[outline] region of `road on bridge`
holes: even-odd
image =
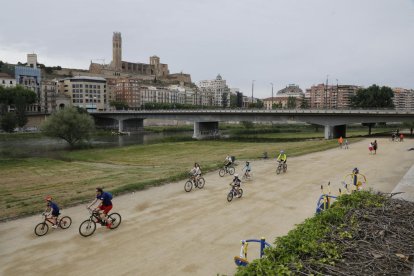
[[[252,161],[254,179],[242,184],[244,196],[229,203],[225,200],[229,189],[230,176],[219,177],[217,171],[205,175],[206,183],[204,189],[184,192],[183,181],[120,196],[114,198],[114,211],[122,214],[123,220],[119,228],[112,231],[99,226],[94,235],[88,238],[81,237],[78,232],[79,224],[89,215],[84,205],[63,210],[63,214],[72,216],[73,224],[68,230],[53,230],[43,237],[36,237],[32,229],[41,220],[39,215],[6,222],[0,224],[0,275],[95,275],[104,273],[110,275],[202,275],[233,274],[236,270],[232,258],[239,253],[241,239],[266,237],[271,244],[277,236],[286,234],[296,224],[313,215],[317,198],[320,194],[320,185],[331,181],[332,191],[336,192],[344,175],[357,166],[368,179],[368,186],[389,193],[414,163],[413,151],[406,151],[412,146],[412,141],[397,143],[384,139],[378,139],[379,146],[378,155],[368,155],[368,139],[351,145],[349,150],[334,149],[288,159],[289,168],[287,174],[275,175],[275,160]],[[249,249],[249,259],[256,258],[258,254],[258,245],[250,244]],[[243,165],[240,160],[235,172],[240,172]],[[95,194],[91,190],[91,201]]]

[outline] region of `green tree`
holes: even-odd
[[[17,121],[16,114],[12,112],[8,112],[10,113],[7,113],[2,116],[0,121],[1,129],[7,132],[13,132],[17,125]]]
[[[110,104],[110,106],[115,107],[116,110],[121,110],[128,109],[128,104],[122,101],[111,101]]]
[[[26,110],[29,105],[35,103],[37,97],[35,93],[31,90],[25,88],[25,87],[18,85],[18,86],[11,88],[11,92],[13,99],[13,105],[15,106],[16,110],[17,119],[17,123],[19,127],[23,127],[27,122],[27,117]]]
[[[41,129],[47,136],[51,137],[60,138],[68,142],[71,147],[73,147],[77,144],[85,140],[90,140],[91,135],[95,128],[94,120],[89,114],[79,113],[76,108],[71,107],[60,110],[53,114],[42,124]]]
[[[392,89],[386,86],[380,87],[375,84],[365,89],[358,90],[356,94],[350,98],[351,102],[351,107],[362,108],[393,108],[394,106],[392,99],[394,96]]]
[[[287,108],[290,109],[295,109],[296,107],[296,98],[292,96],[289,96],[288,99],[287,104]]]
[[[304,97],[301,102],[300,108],[303,109],[309,109],[309,103]]]

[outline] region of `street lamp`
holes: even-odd
[[[270,108],[272,111],[273,107],[273,83],[270,83],[272,87],[272,93],[271,104],[271,108]]]
[[[254,84],[255,80],[253,80],[252,83],[252,99],[251,103],[252,101],[252,107],[253,105],[253,100],[254,88]]]

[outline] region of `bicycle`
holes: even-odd
[[[190,176],[190,179],[185,183],[184,188],[184,189],[186,192],[190,192],[192,189],[194,183],[194,186],[200,189],[204,188],[205,180],[203,177],[196,178],[195,176]]]
[[[241,187],[240,189],[239,187],[238,192],[234,187],[233,185],[230,191],[227,196],[227,201],[230,202],[232,201],[233,197],[241,198],[243,194],[243,191]]]
[[[99,212],[90,208],[88,208],[90,215],[89,219],[86,220],[82,222],[79,228],[79,232],[81,236],[86,237],[90,236],[95,232],[96,228],[96,224],[99,223],[103,226],[107,224],[101,219],[100,214]],[[117,228],[121,223],[121,218],[120,214],[116,213],[110,213],[112,214],[108,214],[108,220],[109,220],[111,224],[110,229],[112,230]]]
[[[51,218],[49,218],[47,214],[43,212],[41,216],[44,216],[44,221],[36,225],[34,231],[37,236],[43,236],[48,232],[49,228],[48,222],[49,223],[53,225],[54,223]],[[57,226],[63,229],[65,229],[69,228],[72,222],[72,219],[68,216],[63,216],[60,220],[58,216],[57,221]]]
[[[242,177],[242,180],[251,180],[252,178],[252,174],[251,170],[250,172],[245,171]]]
[[[287,163],[285,163],[281,161],[279,161],[279,163],[276,169],[276,173],[279,174],[283,171],[285,174],[287,170]]]
[[[235,168],[232,166],[225,166],[219,170],[219,176],[223,177],[224,175],[228,173],[228,174],[233,175],[235,172]]]

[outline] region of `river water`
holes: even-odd
[[[69,149],[69,145],[66,141],[59,139],[54,139],[46,137],[42,137],[38,138],[19,139],[4,141],[0,141],[0,155],[7,156],[47,156],[61,150]],[[160,133],[154,133],[145,132],[141,133],[137,133],[129,135],[115,135],[99,136],[93,137],[89,143],[89,145],[95,148],[106,147],[121,147],[131,145],[156,143],[166,138],[191,138],[193,133],[191,132],[182,132],[176,133],[172,132]]]

